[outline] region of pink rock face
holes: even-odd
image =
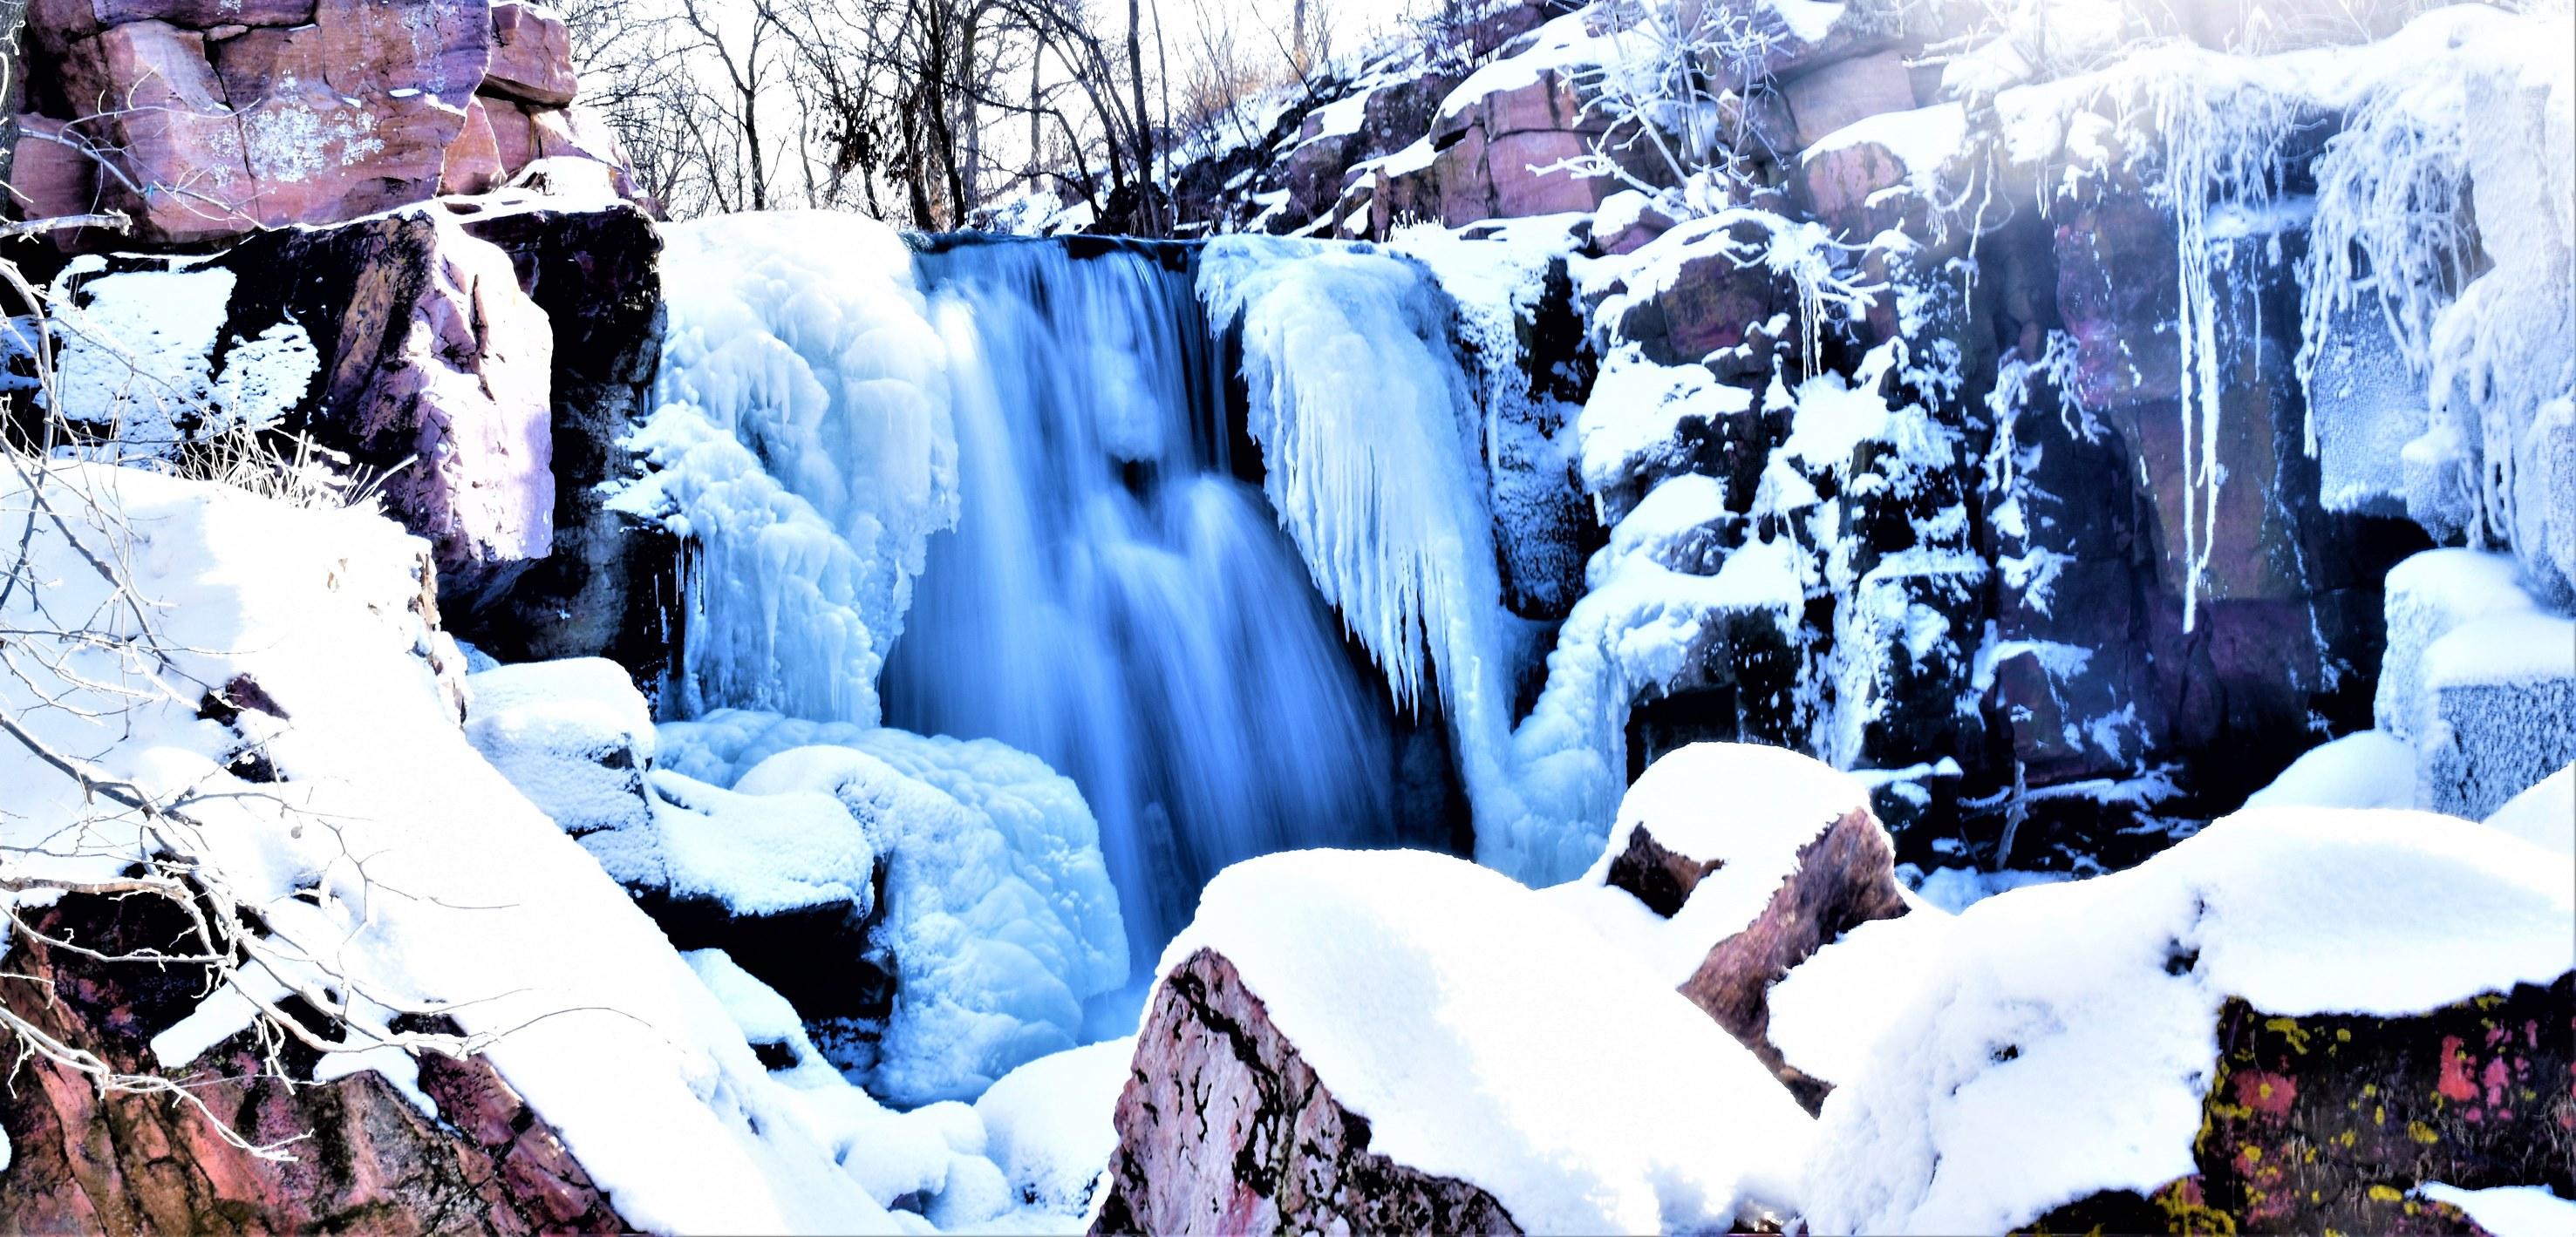
[[[237,234],[255,226],[339,220],[426,198],[438,189],[444,153],[464,129],[466,103],[481,80],[491,32],[482,0],[325,0],[299,8],[257,1],[111,6],[103,0],[87,16],[122,19],[148,9],[185,21],[223,20],[224,39],[159,18],[123,20],[79,38],[81,11],[68,11],[40,40],[67,44],[58,72],[61,98],[75,115],[69,127],[108,154],[107,203],[135,214],[142,240],[187,242]]]
[[[86,213],[94,207],[96,190],[91,160],[61,141],[63,123],[34,114],[22,114],[15,119],[21,135],[13,153],[9,186],[16,194],[20,210],[29,218],[44,218]]]
[[[383,485],[388,506],[401,512],[406,525],[432,541],[446,590],[468,592],[502,582],[550,550],[554,496],[550,423],[551,326],[544,312],[522,292],[507,253],[468,234],[444,211],[433,209],[405,216],[396,226],[432,229],[428,267],[408,304],[395,299],[403,279],[362,280],[359,294],[383,293],[384,303],[353,306],[353,318],[384,323],[384,348],[344,352],[331,403],[349,414],[360,439],[398,441],[416,459]],[[355,373],[364,383],[345,404],[338,396],[352,360],[373,354],[375,363]]]
[[[1905,183],[1909,169],[1891,150],[1875,141],[1857,141],[1805,156],[1800,171],[1811,214],[1845,241],[1861,242],[1902,221],[1900,211],[1888,208],[1877,195]]]
[[[482,193],[504,179],[505,170],[488,110],[482,97],[469,102],[464,128],[444,152],[439,191],[442,195]]]
[[[105,166],[86,173],[104,208],[122,209],[137,219],[136,239],[148,243],[188,243],[240,235],[256,227],[338,222],[448,193],[483,192],[538,158],[572,156],[608,163],[620,188],[630,182],[615,134],[590,114],[568,107],[576,93],[568,35],[559,18],[513,0],[129,0],[38,0],[31,10],[31,97]],[[84,181],[55,149],[38,155],[31,166],[49,203],[75,199]]]
[[[492,51],[482,90],[541,105],[560,107],[573,103],[579,86],[571,66],[570,35],[561,19],[516,0],[504,0],[491,7]]]

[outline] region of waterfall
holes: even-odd
[[[1225,864],[1288,847],[1389,845],[1399,841],[1394,736],[1384,693],[1355,667],[1333,618],[1258,491],[1233,475],[1221,361],[1195,296],[1188,252],[1173,246],[1103,245],[1077,253],[1058,242],[964,241],[921,254],[918,273],[948,359],[961,503],[954,530],[933,536],[905,629],[886,661],[885,723],[922,733],[994,738],[1037,755],[1078,784],[1099,821],[1106,855],[1143,966],[1192,914],[1199,888]]]

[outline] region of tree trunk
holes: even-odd
[[[1127,45],[1133,109],[1135,161],[1137,166],[1138,199],[1136,226],[1140,234],[1155,235],[1155,212],[1152,202],[1155,191],[1152,123],[1142,73],[1141,0],[1128,0],[1129,27]]]

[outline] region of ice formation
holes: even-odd
[[[877,674],[902,625],[930,534],[957,520],[957,447],[951,423],[946,356],[915,281],[912,255],[892,229],[855,216],[814,213],[728,215],[665,229],[662,278],[671,293],[653,412],[632,439],[650,467],[612,499],[618,509],[663,521],[687,542],[682,579],[686,605],[676,703],[684,714],[731,704],[855,722],[878,720]]]

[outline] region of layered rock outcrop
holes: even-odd
[[[497,186],[538,158],[569,156],[598,160],[623,179],[623,156],[598,119],[573,106],[577,85],[562,19],[521,0],[257,0],[245,4],[173,0],[46,0],[30,8],[26,134],[13,178],[29,214],[118,209],[134,217],[136,240],[164,243],[218,242],[266,226],[339,222],[446,193],[475,193]]]

